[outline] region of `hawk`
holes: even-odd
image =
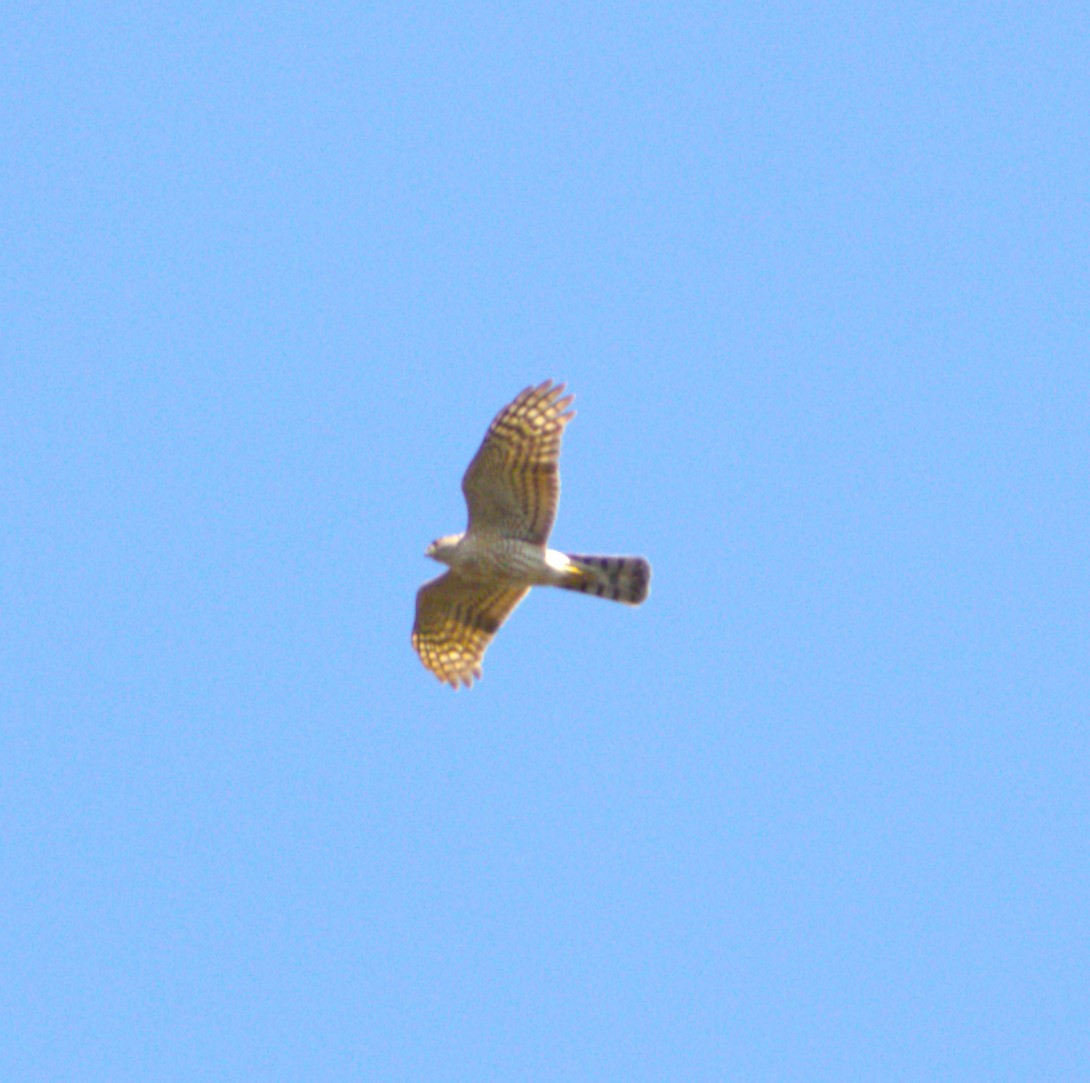
[[[497,631],[533,586],[554,586],[638,606],[648,596],[651,568],[643,557],[576,555],[546,548],[559,503],[559,452],[564,429],[574,416],[572,395],[563,396],[564,386],[549,381],[526,389],[495,417],[461,482],[469,513],[467,532],[438,538],[424,553],[450,569],[422,586],[417,595],[412,642],[424,665],[442,681],[456,689],[481,677],[484,653]]]

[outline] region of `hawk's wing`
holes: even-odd
[[[458,689],[460,683],[469,688],[474,677],[480,679],[483,656],[495,633],[527,593],[528,587],[485,587],[468,582],[452,570],[424,584],[418,592],[412,642],[424,665],[441,680]]]
[[[550,380],[536,387],[527,388],[496,416],[463,479],[462,486],[469,510],[468,532],[499,535],[539,544],[546,543],[555,519],[559,497],[558,463],[563,430],[575,413],[569,409],[574,395],[561,397],[565,385],[553,386]]]

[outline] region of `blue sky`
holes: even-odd
[[[1082,5],[438,5],[13,5],[4,7],[0,100],[3,172],[0,602],[0,1074],[6,1079],[1073,1079],[1090,1073],[1090,779],[1088,654],[1090,395],[1090,33]],[[492,416],[524,386],[552,377],[576,392],[555,545],[579,552],[644,552],[655,566],[652,597],[639,611],[556,591],[534,591],[496,640],[476,688],[454,694],[425,672],[408,645],[416,587],[436,572],[423,547],[465,523],[459,481]]]

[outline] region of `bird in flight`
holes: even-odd
[[[644,557],[567,554],[547,547],[559,500],[559,455],[563,430],[574,416],[572,395],[563,396],[564,386],[547,381],[523,391],[495,417],[461,482],[469,513],[467,532],[438,538],[424,553],[450,569],[418,590],[412,643],[423,663],[435,676],[455,689],[481,677],[484,653],[497,631],[533,586],[556,586],[636,606],[646,599],[650,586],[651,566]]]

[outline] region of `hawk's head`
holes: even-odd
[[[432,542],[425,551],[425,555],[437,561],[448,565],[452,564],[453,552],[464,537],[462,533],[439,538]]]

